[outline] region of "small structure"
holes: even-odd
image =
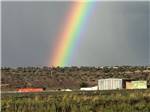
[[[116,66],[113,66],[113,69],[118,69],[120,67]]]
[[[61,91],[73,91],[70,89],[61,89]]]
[[[98,82],[98,90],[108,90],[121,89],[123,88],[123,80],[122,79],[114,78],[110,78],[106,79],[99,79]]]
[[[44,88],[21,88],[17,89],[17,92],[40,92],[44,91]]]
[[[80,88],[81,91],[94,91],[98,90],[98,86],[93,86],[95,87],[88,87]]]
[[[126,81],[126,89],[147,89],[147,81]]]

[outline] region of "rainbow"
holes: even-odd
[[[59,35],[57,39],[57,45],[56,43],[53,49],[53,54],[51,60],[50,58],[50,62],[49,66],[59,66],[61,67],[66,66],[70,63],[74,50],[75,50],[78,43],[80,41],[82,30],[84,30],[84,27],[91,11],[91,2],[86,2],[82,0],[80,2],[80,0],[77,2],[73,2],[71,5],[71,9],[69,10],[65,24],[62,29],[63,29],[61,33]]]

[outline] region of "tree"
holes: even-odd
[[[88,83],[84,82],[81,82],[80,85],[80,87],[88,87]]]

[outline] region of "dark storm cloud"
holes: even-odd
[[[148,26],[149,32],[149,66],[150,64],[150,1],[148,4],[149,11],[148,15],[149,23],[149,28]]]
[[[81,38],[80,43],[73,55],[74,62],[69,65],[79,65],[77,66],[86,65],[92,66],[109,65],[143,65],[148,64],[149,39],[149,15],[148,2],[95,2],[93,8],[90,18],[88,18],[86,26]],[[70,9],[71,2],[3,2],[2,5],[2,66],[26,66],[43,65],[47,65],[51,55],[52,51],[52,46],[57,45],[56,39],[58,38],[58,34],[64,26],[65,17]]]
[[[66,13],[68,11],[69,5],[68,3],[63,3],[53,2],[4,2],[2,8],[2,28],[3,26],[2,33],[2,64],[6,66],[22,66],[45,65],[48,63],[50,54],[51,52],[51,47],[53,43],[54,42],[60,27],[62,23],[63,17]]]

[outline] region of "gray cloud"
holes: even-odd
[[[84,30],[81,35],[80,42],[76,48],[72,55],[73,62],[68,65],[75,65],[79,66],[86,65],[90,66],[111,65],[148,65],[149,55],[148,53],[149,49],[149,40],[148,42],[149,34],[149,9],[148,2],[95,2],[92,11],[91,15],[88,19]],[[52,46],[57,45],[56,39],[58,38],[58,33],[62,30],[66,16],[69,11],[72,4],[71,2],[2,2],[2,66],[29,66],[48,65],[48,61],[50,60],[52,53]]]

